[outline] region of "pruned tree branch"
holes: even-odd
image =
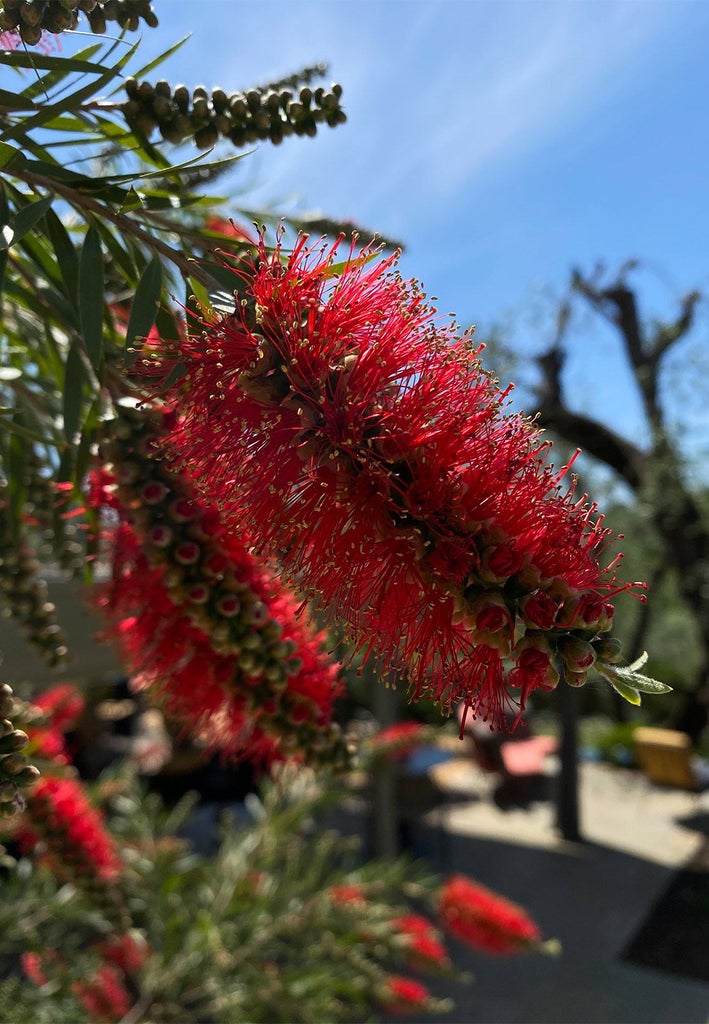
[[[543,374],[543,380],[538,390],[540,420],[545,427],[553,431],[576,447],[582,447],[590,454],[614,470],[634,490],[640,489],[646,474],[646,454],[633,443],[595,419],[572,411],[565,403],[562,396],[561,374],[566,354],[556,345],[537,359]]]

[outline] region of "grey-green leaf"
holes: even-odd
[[[78,298],[81,329],[87,353],[94,368],[98,369],[101,359],[103,344],[104,279],[103,256],[99,234],[92,225],[86,235],[80,256]]]
[[[622,681],[618,679],[609,678],[610,683],[619,694],[628,702],[633,705],[638,706],[641,704],[641,698],[638,690]]]
[[[34,202],[30,203],[18,210],[12,225],[13,233],[12,243],[13,245],[32,229],[45,214],[52,204],[53,200],[53,196],[45,196]]]
[[[631,686],[637,691],[654,694],[667,693],[672,691],[672,687],[660,681],[638,673],[625,673],[622,669],[617,673],[622,681]]]
[[[163,282],[163,269],[161,261],[157,256],[153,256],[145,269],[137,286],[131,309],[125,342],[125,361],[127,366],[131,366],[135,359],[136,353],[133,349],[136,339],[145,338],[156,321]]]
[[[84,388],[86,376],[78,348],[75,343],[70,349],[66,361],[63,397],[64,433],[67,440],[72,444],[76,441],[81,422]]]

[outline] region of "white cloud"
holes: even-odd
[[[391,165],[379,183],[381,192],[399,180],[414,177],[437,195],[452,194],[482,173],[492,173],[504,162],[519,159],[532,147],[546,143],[578,124],[581,129],[593,111],[609,101],[614,93],[623,91],[642,67],[652,68],[656,47],[671,24],[687,10],[686,5],[645,2],[572,3],[572,2],[443,5],[447,27],[445,51],[428,50],[422,83],[423,89],[409,127],[426,126],[407,141],[404,158]]]

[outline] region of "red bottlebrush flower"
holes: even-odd
[[[57,765],[67,765],[71,763],[71,758],[67,750],[64,736],[55,730],[27,725],[27,732],[32,746],[40,756],[53,762]]]
[[[32,704],[43,712],[46,719],[46,724],[58,732],[64,732],[72,728],[84,709],[85,702],[83,697],[72,683],[62,683],[54,686],[32,698]]]
[[[342,904],[358,904],[362,905],[366,903],[366,896],[363,887],[357,884],[350,884],[345,883],[332,886],[328,889],[328,895],[332,902]]]
[[[205,227],[210,231],[225,236],[229,239],[234,239],[240,243],[245,243],[252,247],[257,247],[259,243],[257,238],[255,238],[247,231],[238,225],[232,220],[227,220],[218,216],[212,216],[206,220]],[[219,238],[214,240],[219,243]]]
[[[77,884],[91,884],[93,880],[112,883],[120,875],[122,865],[116,846],[105,828],[102,816],[89,802],[82,785],[75,779],[43,776],[37,782],[29,798],[18,840],[24,849],[31,849],[41,840],[46,848],[46,858],[58,879],[71,881]]]
[[[129,976],[136,974],[145,962],[150,952],[149,946],[146,940],[139,932],[128,932],[118,936],[112,936],[100,945],[100,949],[106,961],[112,964]]]
[[[438,914],[445,927],[456,937],[485,952],[495,954],[510,954],[538,947],[541,943],[541,934],[537,925],[522,908],[463,876],[454,876],[447,881],[440,891],[438,901]]]
[[[399,976],[389,976],[380,997],[380,1001],[387,1012],[395,1014],[407,1014],[416,1010],[425,1010],[431,1004],[431,995],[426,986],[416,980]]]
[[[35,952],[22,952],[20,959],[23,972],[28,979],[34,983],[37,987],[41,987],[47,983],[48,978],[44,970],[44,964],[41,956]]]
[[[392,923],[394,928],[405,940],[407,953],[410,959],[412,967],[423,968],[441,968],[447,966],[449,962],[448,954],[440,940],[437,932],[432,923],[422,916],[412,914],[396,918]]]
[[[541,676],[528,674],[516,656],[527,627],[545,630],[553,647],[566,632],[581,598],[603,601],[634,586],[617,580],[615,565],[600,562],[611,536],[592,506],[560,487],[568,466],[559,473],[545,463],[548,447],[533,421],[506,411],[507,395],[482,368],[470,338],[438,323],[420,288],[393,273],[395,256],[373,263],[367,250],[335,266],[337,247],[309,248],[301,238],[287,260],[262,242],[256,259],[242,263],[239,302],[234,314],[206,324],[204,332],[164,351],[165,359],[178,358],[188,369],[172,390],[182,415],[173,435],[174,452],[219,507],[229,528],[249,529],[261,554],[280,557],[286,575],[344,625],[355,649],[377,655],[383,668],[405,672],[415,696],[432,695],[447,712],[460,701],[499,720],[507,704],[522,704]],[[606,627],[600,620],[587,622],[590,640]],[[506,661],[517,671],[506,680]],[[511,685],[521,689],[519,699],[508,691]]]
[[[382,729],[371,737],[370,744],[375,756],[388,758],[395,761],[405,761],[413,751],[426,742],[431,731],[426,725],[415,721],[405,721],[396,723]]]
[[[32,703],[35,708],[42,712],[43,718],[42,724],[27,723],[27,731],[31,742],[38,754],[58,765],[68,765],[73,758],[67,748],[64,734],[74,726],[85,705],[85,700],[73,684],[67,683],[54,686],[33,698]]]
[[[71,989],[93,1021],[117,1022],[127,1014],[133,1004],[133,1000],[125,986],[122,974],[117,967],[109,963],[100,965],[93,977],[89,981],[72,983]]]
[[[104,490],[91,489],[90,498],[95,506],[110,506],[119,517],[107,531],[113,570],[112,580],[99,590],[99,603],[109,626],[107,632],[118,641],[135,686],[149,689],[187,730],[232,756],[270,761],[294,758],[339,765],[346,763],[347,751],[339,728],[332,720],[334,704],[342,688],[338,667],[324,652],[325,637],[298,614],[300,602],[282,588],[272,572],[252,557],[247,537],[227,536],[216,508],[197,498],[189,479],[174,472],[166,462],[155,458],[162,417],[123,413],[114,438],[104,446],[104,455],[112,459],[118,483],[113,485],[103,469]],[[145,501],[146,484],[153,486],[150,503]]]

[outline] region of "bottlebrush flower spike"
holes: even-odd
[[[68,749],[64,733],[72,729],[84,709],[85,702],[83,697],[72,683],[60,683],[37,695],[25,707],[26,720],[23,724],[27,731],[31,747],[39,756],[52,762],[56,765],[66,765],[72,762],[72,752]]]
[[[420,982],[406,977],[392,975],[387,980],[380,994],[380,1001],[384,1009],[390,1014],[409,1014],[416,1011],[430,1011],[433,1002],[431,994],[427,987]]]
[[[336,264],[338,246],[309,247],[301,237],[289,257],[282,255],[280,236],[273,252],[261,241],[259,253],[235,275],[238,304],[232,316],[208,318],[202,334],[163,349],[163,373],[177,360],[186,370],[171,392],[182,413],[174,433],[175,448],[202,490],[218,503],[228,529],[248,527],[261,554],[280,557],[286,575],[345,627],[355,650],[377,654],[383,669],[403,672],[415,696],[432,695],[446,712],[462,700],[467,708],[498,721],[509,704],[523,709],[530,691],[552,689],[560,679],[554,664],[560,639],[570,634],[593,643],[611,628],[614,595],[644,587],[617,579],[618,558],[602,562],[612,537],[595,508],[561,486],[569,467],[557,471],[545,462],[549,446],[532,420],[506,411],[507,394],[482,367],[469,333],[457,337],[455,325],[441,326],[418,285],[394,273],[396,256],[376,261],[367,249]]]
[[[95,507],[111,506],[120,520],[109,530],[113,578],[100,592],[100,605],[137,686],[149,689],[186,729],[229,754],[268,761],[295,758],[342,768],[348,759],[341,731],[332,719],[334,703],[342,688],[337,666],[323,651],[324,636],[297,615],[299,602],[280,586],[276,578],[249,553],[247,540],[225,533],[216,508],[197,497],[189,481],[157,456],[163,417],[123,409],[113,438],[105,443],[101,453],[113,465],[94,476],[88,502]]]
[[[45,725],[61,733],[68,731],[75,725],[85,706],[85,699],[72,683],[59,683],[32,698],[32,705],[43,713]]]
[[[428,743],[432,743],[437,736],[437,731],[431,727],[416,721],[402,721],[381,729],[369,739],[369,749],[374,757],[394,761],[405,761],[418,748]]]
[[[88,880],[99,879],[104,882],[115,882],[120,875],[122,863],[112,838],[105,828],[102,816],[90,803],[80,782],[70,777],[45,776],[38,780],[29,798],[22,830],[19,838],[24,848],[32,848],[41,841],[46,849],[45,856],[53,871],[60,879],[78,884]]]
[[[522,908],[463,876],[453,876],[442,887],[438,900],[438,913],[441,921],[448,931],[456,937],[485,952],[495,954],[511,954],[516,952],[542,949],[544,945],[539,928]]]
[[[394,929],[404,939],[406,951],[411,967],[420,969],[445,968],[451,964],[446,950],[440,940],[437,930],[427,918],[414,914],[400,916],[392,922]]]
[[[104,963],[98,967],[93,977],[86,981],[74,982],[71,987],[72,991],[89,1015],[90,1020],[111,1023],[118,1022],[126,1016],[135,1002],[127,989],[121,971],[111,963]]]

